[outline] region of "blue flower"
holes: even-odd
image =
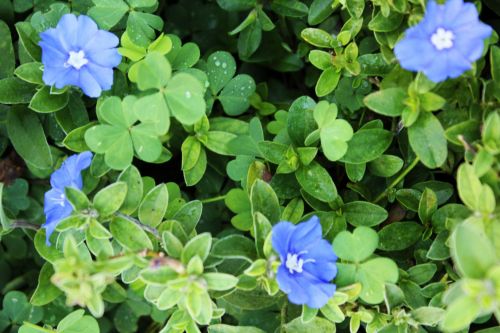
[[[83,186],[82,180],[81,171],[89,167],[92,159],[92,153],[88,151],[77,155],[73,155],[69,157],[64,161],[59,169],[53,172],[50,179],[51,189],[45,193],[44,202],[44,212],[46,216],[46,221],[42,226],[46,231],[46,245],[51,246],[49,239],[59,222],[63,219],[71,215],[73,208],[65,196],[65,187],[73,187],[81,190]]]
[[[275,225],[272,230],[272,244],[275,251],[279,254],[281,262],[277,272],[277,281],[281,290],[287,294],[290,301],[295,304],[305,304],[312,308],[320,308],[325,305],[335,292],[336,286],[330,282],[337,274],[336,262],[337,258],[330,243],[322,238],[322,229],[318,217],[314,216],[306,222],[295,225],[289,222],[281,222]]]
[[[405,32],[405,37],[394,47],[395,54],[400,63],[402,68],[412,71],[421,71],[430,79],[435,82],[440,82],[448,78],[456,78],[466,71],[472,68],[472,63],[481,57],[484,45],[484,40],[490,36],[492,32],[491,27],[479,21],[478,13],[473,3],[465,3],[461,0],[449,0],[443,5],[438,5],[435,1],[431,0],[427,6],[425,15],[421,22],[415,26],[410,28]]]
[[[62,16],[56,27],[40,33],[41,39],[39,43],[42,49],[42,62],[44,66],[43,80],[46,84],[60,89],[68,85],[79,86],[88,97],[100,97],[102,90],[110,90],[113,82],[113,67],[120,65],[121,57],[116,48],[119,42],[118,38],[113,34],[107,31],[99,30],[95,22],[87,16],[81,15],[77,17],[71,13]]]

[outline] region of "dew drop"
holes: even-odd
[[[215,61],[215,64],[218,68],[221,64],[220,61],[216,60],[218,61]]]
[[[227,64],[226,63],[222,63],[222,68],[226,68],[227,66]]]
[[[185,97],[189,99],[189,97],[190,99],[192,95],[191,94],[191,93],[188,91],[185,92]]]

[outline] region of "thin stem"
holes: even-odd
[[[40,225],[34,224],[29,222],[25,220],[15,220],[11,225],[12,228],[19,228],[35,230],[36,231],[40,229]]]
[[[201,202],[204,203],[208,203],[220,201],[225,199],[226,197],[226,195],[219,195],[221,196],[211,197],[213,198],[202,199]]]
[[[288,300],[286,299],[285,298],[284,303],[281,309],[280,318],[281,321],[280,326],[280,333],[284,333],[286,332],[285,327],[287,314],[287,310]]]
[[[132,222],[144,230],[154,235],[156,239],[161,239],[161,238],[157,229],[154,228],[144,224],[137,219],[130,216],[122,213],[120,212],[116,212],[115,214],[116,216],[124,218]]]
[[[372,203],[376,203],[383,199],[383,198],[387,196],[388,192],[403,180],[403,179],[418,163],[420,161],[418,157],[416,157],[408,167],[390,184],[385,191],[380,194]]]

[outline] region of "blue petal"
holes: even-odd
[[[89,17],[85,15],[80,15],[78,18],[78,26],[77,30],[78,32],[76,45],[75,46],[79,49],[84,49],[85,45],[91,40],[98,31],[98,27],[96,23]]]
[[[55,83],[55,87],[59,89],[61,89],[69,85],[74,85],[78,84],[79,80],[79,71],[71,67],[69,67],[66,71],[62,72]]]
[[[89,63],[86,67],[89,72],[98,83],[102,89],[103,90],[108,90],[111,88],[113,81],[113,70],[110,68],[104,67],[94,64]]]
[[[293,232],[296,228],[296,226],[289,222],[280,222],[273,226],[272,233],[272,245],[274,249],[280,256],[282,262],[285,260],[289,251],[289,244],[290,238]]]
[[[470,3],[465,3],[462,7],[459,15],[449,22],[450,27],[455,29],[460,28],[466,28],[465,33],[474,33],[473,29],[467,29],[473,24],[477,24],[479,21],[479,14],[474,4]]]
[[[71,70],[70,68],[60,67],[44,66],[44,70],[43,72],[42,79],[46,85],[52,86],[62,78],[68,74]]]
[[[82,67],[80,70],[80,81],[78,86],[80,87],[87,96],[96,98],[100,96],[102,91],[102,89],[96,79],[90,73],[86,67]]]
[[[107,31],[103,30],[98,30],[92,37],[92,38],[87,41],[83,48],[85,52],[101,50],[108,49],[116,48],[119,44],[119,40],[117,36]]]
[[[293,276],[287,272],[286,267],[280,266],[277,273],[277,281],[280,288],[283,291],[287,294],[289,299],[291,303],[300,305],[301,304],[305,304],[308,300],[309,297],[304,288],[304,286],[298,283],[297,280],[300,277],[297,275]]]
[[[46,216],[46,222],[41,226],[46,229],[46,244],[50,247],[50,237],[59,222],[63,219],[67,217],[72,213],[73,209],[70,203],[64,198],[64,194],[61,190],[57,189],[51,189],[45,193],[44,200],[44,212]]]
[[[463,14],[462,12],[464,5],[463,1],[461,0],[447,0],[443,7],[444,14],[444,18],[445,16],[447,22],[453,22],[456,18],[461,16]]]
[[[42,42],[53,47],[55,49],[60,50],[60,52],[64,54],[68,54],[70,50],[69,46],[66,41],[62,38],[60,31],[54,28],[52,28],[40,33],[41,41]]]
[[[310,262],[303,264],[303,270],[311,275],[324,282],[328,282],[332,281],[335,277],[337,273],[337,267],[335,262],[329,261],[324,261],[318,260],[314,263]]]
[[[327,241],[323,239],[319,239],[321,240],[317,240],[313,243],[308,244],[307,246],[302,249],[307,252],[300,258],[307,259],[312,259],[317,261],[321,260],[322,261],[329,261],[334,262],[338,259],[335,253],[334,253],[332,245]]]
[[[121,62],[122,56],[118,52],[116,48],[114,49],[99,50],[87,51],[86,56],[89,60],[91,62],[98,65],[105,67],[112,68],[118,66]]]
[[[441,52],[441,55],[435,59],[431,65],[427,68],[423,70],[424,74],[433,82],[440,82],[446,80],[448,77],[455,78],[461,75],[462,73],[471,68],[471,64],[462,56],[455,50],[445,52]]]
[[[312,216],[308,221],[298,224],[290,239],[290,248],[294,253],[298,253],[302,251],[312,244],[322,239],[322,232],[321,225],[317,216]]]
[[[70,50],[75,47],[77,41],[78,35],[78,26],[77,17],[73,14],[66,14],[61,17],[58,23],[56,29],[61,32],[65,32],[60,36],[66,43]]]
[[[305,284],[307,294],[309,295],[308,301],[306,303],[308,307],[317,309],[323,307],[334,294],[336,289],[336,285],[329,283],[325,283],[321,282],[319,283],[313,283]]]
[[[395,45],[394,52],[396,57],[399,61],[402,68],[411,71],[419,71],[425,69],[435,58],[438,52],[427,39],[404,38]]]
[[[92,158],[92,153],[88,151],[82,153],[73,155],[69,157],[62,163],[61,167],[52,174],[50,181],[53,188],[64,190],[64,188],[68,186],[72,186],[76,187],[81,190],[82,184],[81,172],[90,166]]]

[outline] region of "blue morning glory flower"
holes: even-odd
[[[64,191],[66,187],[73,187],[81,190],[83,186],[81,171],[89,167],[92,159],[92,153],[88,151],[77,155],[73,155],[69,157],[64,161],[59,169],[53,172],[50,179],[51,189],[45,193],[44,202],[44,212],[46,216],[46,221],[42,226],[46,231],[46,245],[51,246],[49,239],[59,222],[70,215],[74,209],[66,198]]]
[[[110,90],[113,82],[113,67],[120,65],[121,57],[116,48],[119,42],[118,38],[113,34],[104,30],[99,30],[97,24],[90,18],[84,15],[76,16],[72,14],[65,14],[61,18],[56,27],[46,30],[40,34],[41,40],[39,44],[42,49],[42,62],[44,66],[43,81],[50,86],[54,85],[59,89],[68,85],[79,86],[88,97],[100,97],[102,90]]]
[[[322,308],[334,294],[336,286],[330,282],[337,274],[336,262],[337,258],[330,243],[322,237],[322,229],[318,217],[314,216],[307,221],[296,225],[289,222],[281,222],[275,225],[272,230],[272,244],[275,251],[279,254],[281,262],[277,272],[277,281],[281,290],[286,293],[291,303],[298,304],[305,304],[312,308]]]
[[[466,71],[472,68],[472,63],[481,57],[484,45],[484,40],[490,36],[493,28],[479,21],[477,9],[472,3],[465,3],[461,0],[449,0],[443,5],[438,5],[435,1],[431,0],[427,5],[425,16],[417,25],[408,29],[405,33],[405,37],[397,43],[394,50],[396,57],[399,61],[402,68],[412,71],[421,71],[430,79],[435,82],[439,82],[449,78],[456,78]]]

